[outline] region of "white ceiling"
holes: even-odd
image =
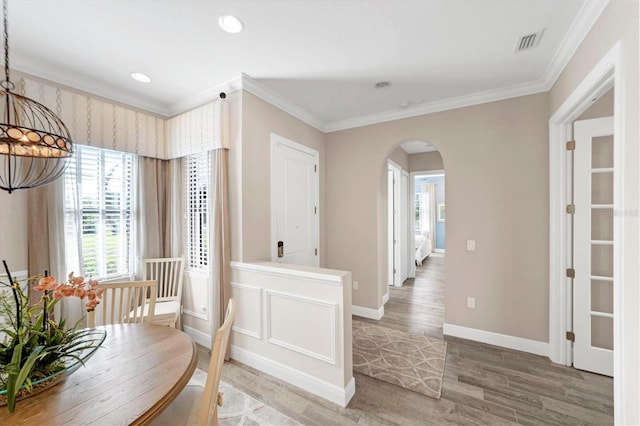
[[[244,73],[254,92],[276,99],[276,103],[324,131],[340,129],[469,104],[548,90],[605,5],[607,0],[582,0],[350,1],[296,1],[238,0],[234,1],[152,0],[86,1],[59,0],[9,0],[10,60],[13,68],[169,117],[203,102],[203,95],[212,96],[214,89]],[[226,34],[216,25],[219,15],[231,12],[244,22],[245,30],[237,35]],[[537,49],[514,53],[518,37],[541,30],[545,30]],[[129,75],[133,71],[148,74],[154,81],[146,85],[133,81]],[[390,81],[392,86],[382,89],[373,88],[377,81]],[[404,102],[413,102],[408,108],[399,106]]]

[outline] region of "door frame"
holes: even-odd
[[[402,217],[401,209],[401,176],[404,171],[401,166],[389,159],[387,161],[387,169],[393,173],[393,194],[387,194],[387,203],[393,202],[393,217],[387,217],[388,235],[391,235],[391,228],[393,228],[393,235],[396,236],[396,244],[391,241],[387,240],[388,262],[389,266],[394,265],[395,272],[388,271],[387,275],[392,277],[392,282],[387,284],[398,287],[402,286],[401,269],[403,260],[401,254],[402,254],[401,245],[402,241],[401,237],[402,221],[407,219]],[[393,257],[393,262],[391,262],[391,252]]]
[[[624,124],[622,114],[625,90],[621,76],[622,52],[621,42],[617,42],[588,74],[551,117],[549,121],[549,181],[550,185],[549,242],[549,357],[553,362],[565,365],[572,365],[572,346],[565,336],[565,332],[571,330],[572,310],[572,293],[571,282],[566,276],[566,269],[572,267],[569,249],[571,242],[568,216],[566,212],[570,181],[570,165],[567,158],[565,143],[573,138],[572,123],[591,105],[594,98],[598,98],[612,87],[614,88],[614,164],[616,168],[614,175],[614,211],[622,211],[624,207],[622,197],[625,187],[620,167],[623,163],[624,144],[623,132]],[[614,418],[618,418],[622,411],[622,392],[625,378],[622,369],[624,324],[622,320],[623,272],[622,264],[624,235],[621,220],[614,220],[614,313]]]
[[[315,230],[314,235],[316,242],[318,253],[316,257],[317,261],[317,267],[321,266],[321,254],[322,252],[320,244],[320,221],[319,217],[321,212],[319,188],[320,160],[318,151],[274,133],[270,133],[271,150],[270,167],[270,204],[271,226],[270,246],[271,261],[275,262],[277,258],[276,216],[275,187],[275,171],[273,166],[275,163],[277,145],[280,144],[290,148],[313,156],[317,166],[314,183],[315,187],[315,204],[317,207],[317,212],[314,216],[315,224],[314,223]]]

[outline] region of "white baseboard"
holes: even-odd
[[[194,342],[207,348],[211,349],[212,340],[210,335],[189,326],[183,325],[183,331],[192,338]]]
[[[382,304],[385,305],[389,300],[389,292],[388,292],[384,294],[382,300]]]
[[[368,308],[355,305],[352,305],[351,311],[353,316],[354,315],[362,317],[376,320],[380,320],[384,315],[384,305],[377,309]]]
[[[353,376],[345,388],[331,384],[305,373],[252,352],[231,344],[231,350],[230,354],[231,358],[257,369],[279,379],[319,396],[345,408],[355,393],[355,379]]]
[[[443,334],[494,345],[530,353],[547,357],[549,356],[549,343],[537,341],[502,334],[445,323],[443,326]]]
[[[445,249],[434,249],[434,253],[446,254],[445,253]]]

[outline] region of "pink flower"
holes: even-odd
[[[90,287],[93,288],[97,287],[99,284],[99,282],[97,280],[91,279],[90,278],[89,283]]]
[[[57,285],[55,277],[50,276],[48,277],[44,277],[40,279],[38,285],[33,287],[33,289],[38,291],[51,290],[56,289]]]
[[[84,299],[86,292],[87,291],[80,287],[77,287],[74,294],[75,296],[81,298],[79,299]]]
[[[63,296],[67,297],[69,296],[73,296],[75,292],[74,288],[72,286],[64,285],[59,289]]]
[[[61,291],[57,290],[55,290],[53,294],[53,298],[56,300],[59,300],[63,298],[63,295]]]
[[[99,303],[99,300],[95,299],[88,301],[85,306],[86,306],[88,312],[92,312]]]

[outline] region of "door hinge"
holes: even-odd
[[[575,278],[575,269],[573,268],[567,268],[566,271],[566,276],[569,278]]]
[[[571,214],[575,214],[575,206],[574,204],[570,204],[566,206],[566,213]]]
[[[575,342],[575,335],[573,331],[567,331],[566,334],[566,340],[568,340],[572,342]]]
[[[573,140],[566,142],[566,150],[569,151],[574,151],[575,149],[575,141]]]
[[[314,164],[314,172],[317,172],[317,164]]]
[[[314,207],[314,214],[317,214],[317,207]]]
[[[315,248],[315,256],[319,255],[318,254],[318,250],[319,249]]]

